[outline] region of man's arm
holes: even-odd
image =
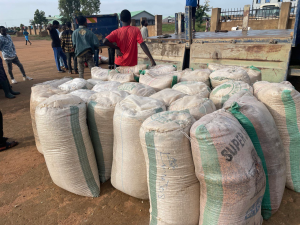
[[[98,49],[100,44],[99,45],[99,40],[95,34],[93,32],[93,44],[95,49]]]
[[[145,42],[141,43],[140,45],[144,52],[150,60],[152,65],[153,66],[157,65],[156,64],[147,46]]]
[[[76,43],[75,30],[72,34],[72,43],[75,50],[76,47]]]
[[[120,51],[119,47],[110,42],[109,40],[105,38],[103,42],[104,44],[105,45],[109,47],[118,50],[116,52],[117,56],[123,56],[122,52]]]
[[[200,8],[200,0],[198,0],[197,7],[197,9]]]

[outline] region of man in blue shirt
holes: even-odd
[[[193,32],[195,32],[196,15],[196,10],[199,8],[200,4],[200,0],[186,0],[186,6],[192,6],[192,11],[193,27]]]

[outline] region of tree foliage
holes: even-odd
[[[59,0],[59,5],[60,15],[63,16],[62,21],[64,23],[72,20],[72,16],[74,15],[78,16],[79,15],[94,15],[100,12],[100,0]]]
[[[206,13],[210,12],[210,7],[209,2],[210,2],[209,0],[205,0],[204,4],[199,6],[199,7],[196,12],[196,21],[199,23],[198,26],[202,25],[200,24],[203,23],[203,17],[208,17],[208,14]]]
[[[34,14],[34,19],[32,20],[30,20],[30,25],[38,25],[36,24],[43,25],[47,25],[48,22],[46,18],[45,13],[44,11],[40,10],[37,9]]]

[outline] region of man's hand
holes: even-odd
[[[116,49],[117,58],[118,56],[122,57],[123,55],[123,53],[119,50],[121,49]]]
[[[156,64],[147,46],[145,42],[144,42],[141,44],[140,45],[144,52],[150,60],[150,61],[152,65],[153,66],[157,65]]]

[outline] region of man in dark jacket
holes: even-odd
[[[15,95],[19,95],[21,93],[19,92],[15,92],[13,91],[9,82],[7,78],[7,76],[4,69],[3,64],[2,58],[0,56],[0,86],[4,91],[6,99],[7,98],[11,98],[9,99],[15,98]]]
[[[3,137],[3,118],[1,110],[0,113],[0,152],[6,150],[7,150],[18,145],[18,142],[13,141],[11,142],[7,142],[8,138]]]

